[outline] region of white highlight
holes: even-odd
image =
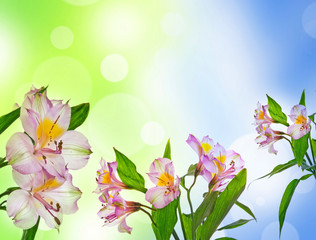
[[[183,33],[185,25],[185,22],[183,18],[180,14],[174,12],[170,12],[163,16],[163,17],[160,24],[163,31],[166,35],[171,36],[177,36]]]
[[[261,240],[265,240],[278,239],[279,233],[279,223],[277,222],[273,222],[266,226],[262,233]],[[284,222],[283,228],[282,231],[282,239],[295,240],[300,240],[298,232],[294,226],[287,222]]]
[[[116,54],[112,54],[107,56],[103,59],[103,60],[101,64],[101,73],[105,79],[106,79],[112,82],[116,82],[120,81],[125,78],[128,72],[128,63],[125,59],[125,58],[120,55]]]
[[[316,3],[313,3],[309,5],[305,10],[302,17],[302,24],[305,31],[310,37],[315,38],[316,38]]]
[[[155,145],[157,145],[161,143],[164,137],[164,130],[162,126],[159,123],[155,122],[147,122],[142,128],[141,132],[141,136],[143,140],[146,144],[154,146]]]
[[[58,26],[60,27],[56,27],[51,33],[51,34],[50,38],[53,45],[55,47],[59,49],[66,49],[70,47],[72,45],[74,37],[73,33],[68,27],[64,26]]]

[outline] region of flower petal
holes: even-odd
[[[35,202],[36,210],[39,216],[44,219],[44,220],[46,224],[49,228],[54,228],[58,229],[62,221],[63,217],[62,213],[59,211],[60,212],[56,212],[52,210],[47,210],[42,203],[36,199],[34,200]]]
[[[62,150],[62,155],[64,159],[68,169],[76,170],[81,168],[85,166],[87,163],[91,153],[91,148],[86,137],[82,134],[80,132],[74,131],[68,131],[61,137],[62,143],[63,141]]]
[[[17,133],[16,133],[12,136],[11,137],[7,143],[6,148],[6,158],[7,158],[10,165],[17,171],[23,174],[29,174],[41,171],[42,168],[39,162],[35,156],[33,155],[34,149],[31,139],[25,134],[20,132],[19,132]]]
[[[9,217],[13,217],[14,223],[17,227],[24,229],[27,229],[33,227],[37,221],[38,215],[35,208],[33,198],[27,191],[20,189],[12,192],[9,196],[7,200],[7,213]]]
[[[126,217],[125,216],[119,225],[118,228],[119,232],[123,233],[127,232],[127,233],[131,234],[132,228],[127,225],[126,221]]]
[[[168,205],[173,199],[173,194],[165,187],[161,187],[157,186],[159,187],[154,187],[150,189],[146,192],[145,199],[152,204],[155,208],[159,209],[164,207]]]
[[[199,141],[194,135],[190,134],[187,140],[186,141],[191,147],[198,155],[199,156],[201,156],[203,151],[202,147]]]

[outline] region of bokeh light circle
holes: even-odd
[[[88,5],[93,4],[99,1],[100,0],[63,0],[66,2],[72,5],[80,6],[84,6]]]
[[[296,193],[297,192],[301,194],[303,194],[308,193],[312,191],[315,185],[315,179],[311,177],[303,181],[300,181],[296,189]]]
[[[162,17],[160,24],[163,31],[166,35],[171,36],[177,36],[182,34],[184,30],[185,24],[185,22],[182,16],[178,13],[173,12],[169,12]]]
[[[125,58],[120,55],[116,54],[113,54],[106,56],[101,63],[101,73],[104,78],[112,82],[116,82],[120,81],[125,78],[128,72],[128,63]]]
[[[74,37],[73,32],[68,27],[64,26],[57,26],[51,33],[51,34],[50,38],[53,45],[55,47],[58,49],[66,49],[70,47],[72,45]]]
[[[157,145],[161,143],[164,137],[164,130],[162,126],[158,123],[156,122],[148,122],[142,127],[141,134],[142,140],[147,144],[152,146]]]
[[[316,38],[316,3],[312,3],[304,10],[302,18],[302,24],[305,31],[310,37],[315,38]]]
[[[267,225],[263,231],[261,236],[261,240],[265,240],[278,239],[279,233],[279,223],[277,222],[273,222],[268,225]],[[287,222],[284,222],[283,228],[282,231],[282,239],[291,240],[300,240],[298,232],[295,227],[291,224]]]
[[[70,105],[80,104],[88,101],[91,95],[91,88],[92,83],[91,81],[91,77],[86,67],[77,60],[73,58],[64,56],[57,56],[49,59],[40,64],[33,76],[33,83],[35,83],[37,87],[48,86],[48,96],[54,99],[62,99],[66,100],[70,99]]]
[[[149,111],[144,103],[134,96],[127,94],[119,93],[107,96],[98,101],[91,110],[89,118],[89,132],[91,144],[97,147],[100,152],[104,154],[104,157],[113,155],[113,146],[128,156],[138,152],[144,145],[140,135],[141,130],[144,124],[149,121],[151,117]]]

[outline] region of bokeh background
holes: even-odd
[[[117,227],[102,227],[103,223],[96,214],[101,206],[93,191],[96,187],[95,176],[101,156],[110,162],[115,160],[112,148],[114,146],[134,161],[138,170],[145,176],[147,188],[152,186],[146,175],[150,164],[156,158],[162,156],[166,141],[171,137],[172,155],[177,175],[182,176],[190,164],[197,162],[197,156],[185,142],[189,132],[201,139],[206,134],[227,148],[231,148],[242,155],[248,169],[248,183],[265,174],[276,165],[291,160],[293,156],[287,143],[280,142],[274,147],[280,152],[276,156],[268,153],[266,149],[259,149],[254,142],[256,134],[253,124],[253,116],[257,101],[266,104],[266,92],[280,103],[287,114],[299,100],[301,92],[305,88],[308,113],[316,112],[316,2],[311,0],[280,1],[186,0],[54,0],[50,1],[34,0],[0,0],[0,115],[6,114],[23,101],[23,97],[33,83],[37,87],[49,85],[48,94],[49,98],[70,100],[70,106],[89,101],[92,107],[87,121],[78,129],[88,137],[94,153],[86,167],[73,173],[75,185],[84,192],[79,202],[79,210],[75,215],[65,215],[60,231],[48,230],[42,223],[35,239],[154,239],[148,217],[141,212],[128,216],[127,223],[134,228],[131,235],[118,233]],[[215,237],[228,236],[244,240],[260,239],[265,240],[278,239],[278,209],[282,194],[289,181],[302,175],[300,169],[294,168],[275,177],[254,182],[241,196],[240,201],[251,207],[258,219],[257,223],[253,221],[237,229],[217,232]],[[282,238],[288,240],[311,239],[316,225],[315,181],[311,178],[299,184],[287,213]],[[2,211],[0,215],[0,239],[20,239],[22,233]],[[0,154],[5,157],[5,143],[14,132],[23,130],[20,121],[16,121],[0,138],[1,145]],[[0,169],[0,191],[15,185],[11,175],[11,167]],[[201,178],[193,193],[193,205],[197,207],[208,185]],[[223,225],[248,216],[234,206],[224,221]],[[131,191],[123,193],[126,198],[145,202],[142,194]],[[183,212],[188,211],[187,202],[182,198]],[[179,225],[176,232],[181,235]]]

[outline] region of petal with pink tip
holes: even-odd
[[[126,232],[130,234],[132,230],[132,228],[128,226],[126,222],[126,218],[123,218],[123,219],[119,225],[118,228],[119,232],[124,233]]]
[[[35,208],[34,202],[32,197],[27,191],[20,189],[12,192],[9,196],[7,200],[7,213],[9,217],[13,217],[14,223],[17,227],[24,229],[27,229],[33,227],[37,221],[38,215]]]
[[[290,125],[287,129],[287,133],[294,139],[298,139],[305,135],[306,133],[306,129],[302,128],[302,125],[300,124],[292,124],[294,125]]]
[[[17,133],[16,133],[12,136],[11,137],[7,143],[6,148],[6,158],[7,158],[10,165],[17,171],[23,174],[29,174],[41,171],[42,168],[37,159],[33,154],[34,150],[34,147],[31,140],[26,134],[19,132]]]
[[[201,156],[203,151],[203,150],[199,141],[194,135],[190,134],[187,140],[186,141],[190,146],[198,155],[199,156]]]
[[[68,131],[61,137],[62,143],[63,141],[62,148],[62,155],[66,163],[68,169],[76,170],[81,168],[85,166],[87,163],[91,153],[92,153],[91,148],[86,137],[82,134],[80,132],[74,131]]]
[[[155,187],[150,189],[146,192],[145,199],[152,204],[155,208],[159,209],[164,207],[168,205],[173,199],[171,192],[170,193],[166,187]]]
[[[171,160],[166,158],[158,158],[157,160],[156,158],[150,166],[150,173],[154,173],[157,172],[162,174],[166,172],[173,176],[174,174],[174,169],[173,165]]]

